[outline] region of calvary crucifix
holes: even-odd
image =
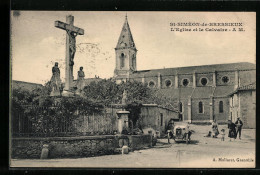
[[[76,27],[73,25],[74,21],[74,16],[70,15],[68,16],[66,16],[66,22],[68,23],[64,23],[60,21],[55,21],[55,27],[65,30],[67,34],[66,35],[66,61],[65,80],[65,86],[64,91],[71,91],[73,79],[73,72],[74,58],[76,50],[76,36],[79,35],[84,35],[84,29],[83,29]]]

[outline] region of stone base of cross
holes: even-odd
[[[74,91],[70,91],[63,89],[65,90],[63,90],[61,95],[67,97],[74,97],[75,96],[75,92]]]

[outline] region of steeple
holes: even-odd
[[[127,14],[126,13],[125,20],[125,21],[120,35],[118,41],[117,45],[115,49],[116,55],[116,64],[114,72],[114,76],[117,80],[118,81],[127,81],[130,77],[136,70],[136,58],[137,50],[135,46],[130,28],[128,22]]]
[[[118,38],[118,42],[116,48],[116,49],[125,48],[131,48],[136,49],[135,45],[131,32],[128,22],[127,15],[126,13],[125,20],[119,39]]]

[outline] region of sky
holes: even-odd
[[[78,35],[76,39],[77,47],[77,51],[74,58],[74,77],[77,77],[77,72],[80,66],[83,66],[86,78],[92,78],[96,75],[102,78],[109,78],[113,76],[115,65],[115,48],[125,20],[125,15],[127,14],[130,27],[137,50],[137,70],[142,70],[203,65],[242,62],[248,62],[255,63],[256,55],[256,18],[254,12],[145,12],[136,12],[132,11],[128,12],[109,11],[105,12],[85,11],[11,11],[11,69],[12,67],[11,75],[13,80],[23,81],[43,84],[50,80],[52,75],[51,69],[55,62],[59,62],[59,66],[61,71],[61,78],[64,82],[65,74],[65,31],[55,27],[53,23],[57,20],[66,22],[66,15],[74,15],[74,25],[85,30],[85,35]],[[185,23],[189,22],[208,23],[221,22],[232,23],[243,23],[243,32],[177,32],[171,31],[170,23],[178,23],[180,22]],[[197,27],[185,27],[192,29]]]

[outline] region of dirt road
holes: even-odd
[[[152,148],[131,152],[125,155],[117,154],[119,155],[108,155],[95,157],[72,159],[65,159],[31,160],[19,160],[15,159],[11,160],[11,166],[14,167],[120,167],[153,168],[180,168],[187,167],[191,168],[208,167],[228,167],[233,168],[255,167],[255,129],[244,129],[242,135],[242,140],[237,140],[230,142],[226,131],[226,137],[224,142],[219,139],[221,138],[208,138],[203,136],[210,130],[210,126],[205,126],[191,125],[191,129],[195,131],[191,138],[192,139],[191,144],[179,143],[174,143],[173,139],[170,144],[167,143],[167,139],[159,139],[157,145]],[[218,127],[221,129],[227,127],[224,125]]]

